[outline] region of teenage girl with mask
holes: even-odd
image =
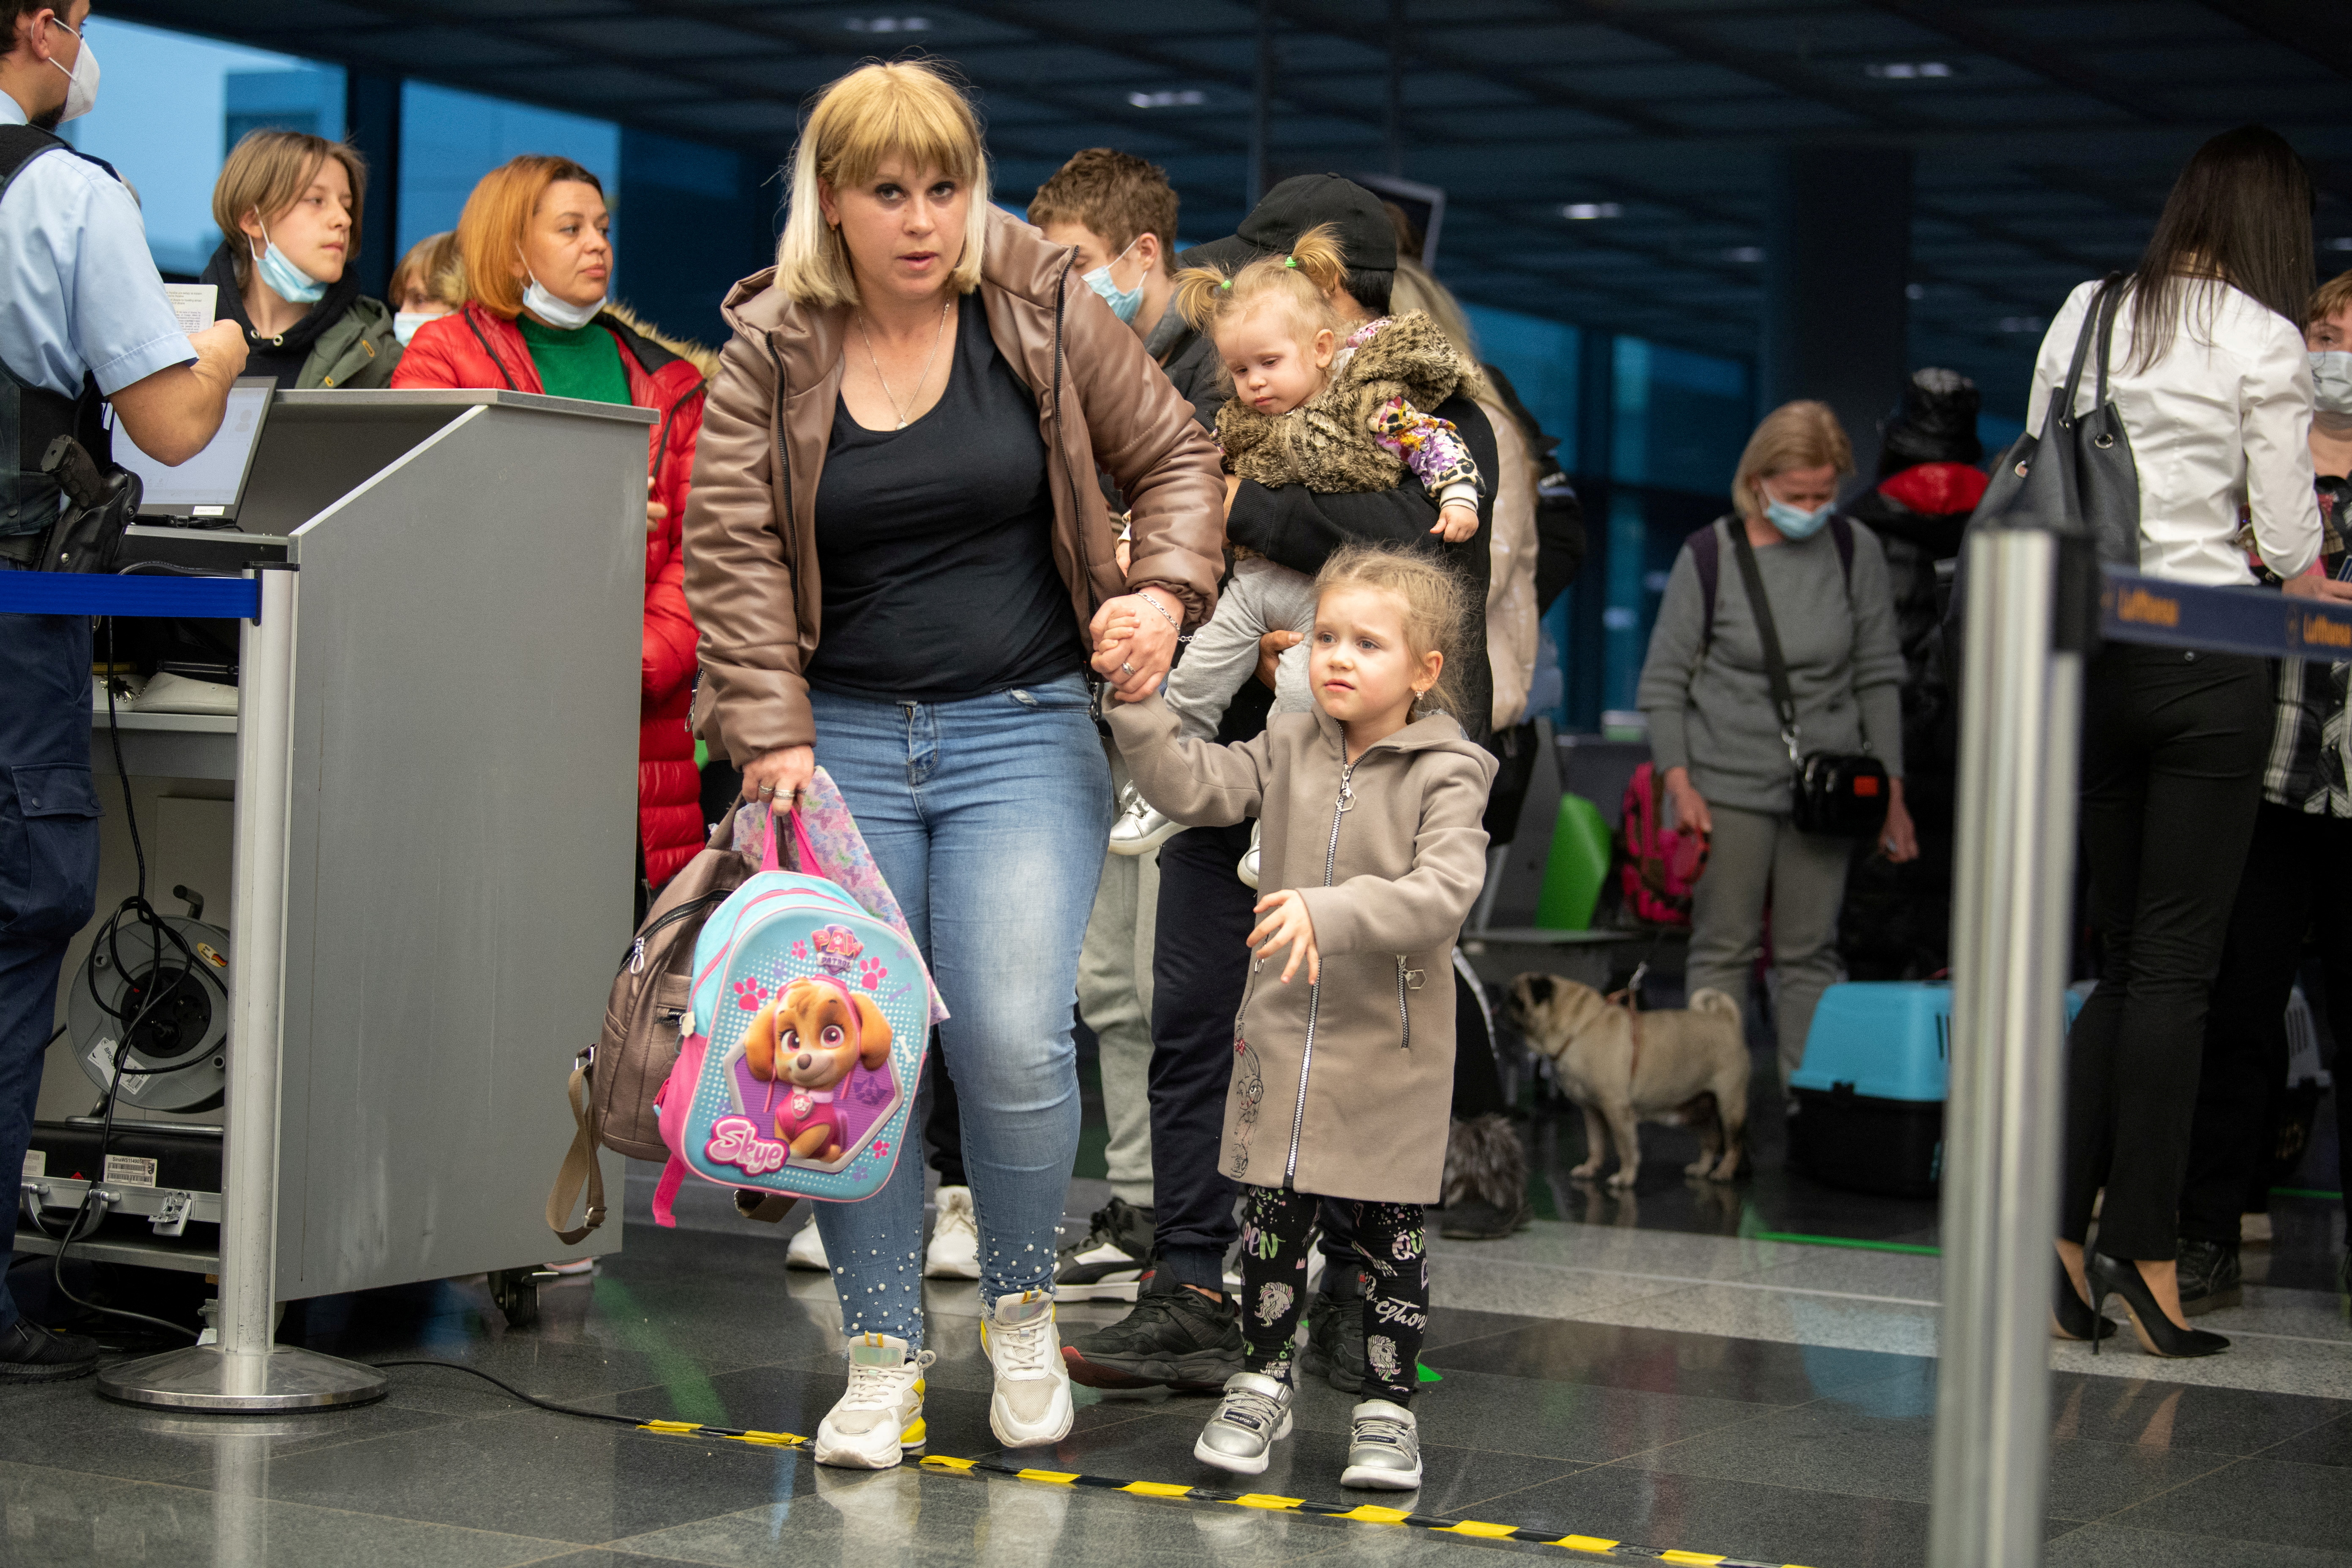
[[[367,169],[359,153],[346,143],[297,132],[260,130],[247,134],[228,155],[215,185],[212,212],[225,238],[200,278],[217,288],[215,314],[244,327],[248,355],[245,374],[273,376],[282,389],[378,389],[389,384],[403,352],[389,307],[361,293],[352,260],[358,249]]]
[[[640,895],[659,888],[702,847],[705,836],[692,735],[686,727],[696,669],[696,631],[684,596],[681,522],[703,415],[707,352],[664,339],[610,305],[608,295],[614,261],[607,205],[597,175],[567,158],[524,154],[486,174],[467,201],[457,232],[467,298],[463,309],[420,325],[393,381],[394,387],[503,389],[648,408],[657,416],[649,434],[639,775]]]
[[[1849,569],[1830,528],[1839,477],[1854,469],[1848,438],[1826,404],[1800,400],[1773,410],[1757,428],[1741,457],[1732,488],[1736,514],[1715,521],[1720,569],[1710,625],[1693,551],[1685,544],[1671,573],[1637,689],[1654,757],[1681,826],[1710,836],[1710,858],[1695,892],[1685,985],[1747,998],[1769,894],[1774,963],[1780,977],[1775,1019],[1782,1088],[1801,1062],[1814,1005],[1838,972],[1834,940],[1852,841],[1799,832],[1791,823],[1790,759],[1781,736],[1758,625],[1734,560],[1733,528],[1753,546],[1808,750],[1872,751],[1885,766],[1893,786],[1879,850],[1899,863],[1918,852],[1904,798],[1899,689],[1904,672],[1882,546],[1866,526],[1846,520],[1853,547]]]

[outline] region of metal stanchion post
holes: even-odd
[[[260,568],[259,614],[241,627],[238,773],[235,805],[234,912],[237,929],[230,973],[226,1139],[219,1281],[219,1343],[164,1352],[100,1371],[98,1386],[106,1396],[135,1404],[227,1412],[274,1411],[347,1405],[383,1396],[388,1381],[374,1368],[297,1348],[274,1346],[282,993],[291,763],[292,686],[299,576],[290,565]]]
[[[2078,542],[2044,528],[1983,529],[1969,543],[1953,944],[1954,998],[1942,1194],[1943,1300],[1930,1562],[1934,1568],[2031,1568],[2042,1542],[2047,1442],[2048,1366],[2062,1078],[2062,994],[2066,981],[2084,621]]]

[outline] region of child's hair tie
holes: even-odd
[[[1219,280],[1216,286],[1220,290],[1230,291],[1233,287],[1233,280],[1230,277]]]
[[[1297,261],[1294,254],[1285,258],[1284,266],[1288,268],[1297,268]]]

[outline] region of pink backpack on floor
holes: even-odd
[[[772,816],[766,826],[761,868],[707,919],[696,942],[677,1058],[654,1101],[669,1158],[652,1205],[657,1224],[674,1226],[673,1201],[687,1174],[757,1194],[844,1202],[867,1197],[887,1180],[906,1137],[932,1021],[941,1016],[926,966],[899,922],[877,918],[839,883],[818,875],[781,869]],[[792,817],[799,866],[811,869],[821,863],[800,813]]]
[[[1708,841],[1703,834],[1663,827],[1664,784],[1650,761],[1638,764],[1622,797],[1620,844],[1624,859],[1620,875],[1625,908],[1641,924],[1687,929],[1690,924],[1692,894],[1707,859]]]

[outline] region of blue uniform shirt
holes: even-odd
[[[165,368],[196,360],[187,335],[180,330],[145,240],[142,216],[129,190],[104,170],[68,152],[53,149],[24,165],[0,202],[0,360],[22,380],[71,398],[80,394],[86,370],[107,396]],[[28,119],[16,99],[0,91],[0,124],[26,124]]]

